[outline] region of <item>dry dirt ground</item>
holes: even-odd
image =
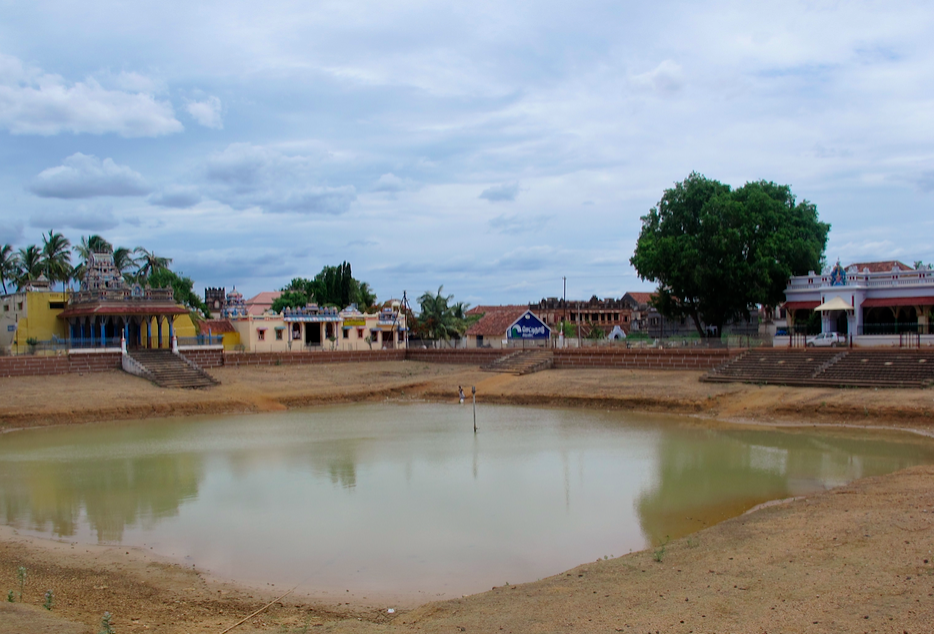
[[[934,467],[921,467],[884,477],[862,480],[830,492],[758,510],[666,545],[663,553],[651,550],[588,564],[538,582],[497,588],[479,595],[390,613],[383,607],[314,602],[289,595],[233,631],[238,632],[710,632],[934,632]],[[483,373],[476,367],[396,362],[371,364],[221,369],[213,371],[223,385],[200,391],[164,390],[124,373],[0,379],[0,431],[42,425],[208,413],[266,411],[300,406],[358,400],[456,399],[457,385],[477,385],[478,401],[683,413],[725,420],[771,424],[839,424],[909,428],[928,434],[934,432],[934,393],[930,390],[843,390],[699,383],[700,373],[615,370],[548,371],[523,377]],[[207,579],[197,571],[156,559],[140,551],[29,538],[5,527],[0,530],[0,591],[18,590],[17,567],[27,568],[23,603],[0,603],[0,632],[100,632],[102,611],[110,610],[116,632],[220,632],[275,598],[279,588],[264,593]],[[46,589],[54,589],[55,603],[50,613],[40,607]]]

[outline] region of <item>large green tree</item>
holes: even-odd
[[[274,300],[271,307],[272,312],[280,313],[286,308],[302,308],[306,306],[308,302],[308,297],[302,290],[296,290],[284,289],[279,297]]]
[[[202,299],[193,289],[193,281],[189,277],[174,272],[167,268],[158,268],[149,274],[147,280],[152,288],[172,288],[174,300],[195,312],[199,312],[206,317],[210,317],[210,314]]]
[[[727,322],[749,317],[749,309],[758,304],[773,306],[784,300],[784,290],[789,277],[820,268],[830,226],[819,221],[816,207],[807,201],[797,202],[789,186],[764,181],[750,182],[737,190],[693,172],[688,178],[665,191],[657,206],[642,218],[642,228],[631,262],[641,279],[657,282],[655,305],[662,314],[671,318],[691,317],[701,337],[707,334],[703,326],[713,326],[718,337]]]
[[[347,261],[337,266],[324,266],[321,271],[311,280],[301,277],[293,278],[281,291],[292,291],[304,294],[308,301],[313,301],[322,306],[335,306],[342,308],[355,303],[360,309],[365,311],[376,305],[377,299],[369,284],[353,278],[351,266]],[[297,295],[293,295],[287,300],[283,300],[282,306],[297,306]]]

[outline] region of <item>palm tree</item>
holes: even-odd
[[[28,282],[37,279],[42,273],[42,253],[36,245],[30,245],[24,248],[20,248],[15,258],[15,279],[18,289],[24,288]]]
[[[74,268],[70,265],[71,256],[70,251],[71,245],[69,240],[59,233],[55,233],[50,229],[48,236],[43,235],[42,260],[42,268],[50,282],[62,281],[64,294],[66,282],[72,278]]]
[[[83,264],[86,264],[91,253],[112,253],[114,249],[110,242],[98,235],[94,234],[89,236],[81,238],[80,244],[75,246],[74,250],[81,260]]]
[[[443,286],[440,286],[435,296],[427,291],[418,299],[421,309],[419,317],[419,326],[421,331],[431,339],[448,341],[453,337],[459,337],[463,335],[470,322],[465,313],[469,304],[461,302],[450,305],[453,295],[442,296]]]
[[[123,277],[128,281],[133,277],[129,270],[139,266],[139,262],[137,258],[133,257],[133,251],[125,247],[119,247],[113,250],[113,257],[114,265]]]
[[[360,310],[365,311],[372,306],[376,305],[377,301],[377,297],[370,286],[368,282],[360,282],[356,290],[356,301]]]
[[[154,251],[148,251],[142,247],[137,247],[133,252],[140,255],[137,261],[139,265],[137,276],[141,278],[147,278],[151,273],[161,269],[168,269],[172,262],[171,258],[160,257],[156,255]]]
[[[5,283],[8,279],[12,281],[16,275],[16,257],[13,251],[12,246],[8,244],[4,244],[0,249],[0,283],[2,283],[3,293],[7,295],[7,288]]]

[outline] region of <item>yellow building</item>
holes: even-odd
[[[18,354],[31,351],[30,348],[46,348],[48,343],[57,341],[63,343],[66,338],[65,324],[58,317],[66,307],[66,293],[48,290],[48,283],[41,279],[19,292],[3,295],[0,301],[0,352],[7,354]]]

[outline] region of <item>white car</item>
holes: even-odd
[[[825,332],[818,335],[806,338],[806,346],[811,347],[830,347],[845,346],[847,343],[846,335],[836,332]]]

